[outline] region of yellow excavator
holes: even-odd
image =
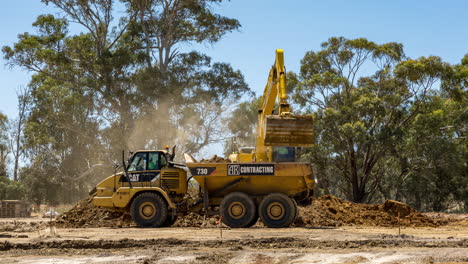
[[[269,72],[268,79],[260,104],[258,111],[258,120],[256,138],[256,145],[255,149],[247,147],[240,148],[238,152],[229,156],[230,160],[237,162],[250,162],[254,161],[261,162],[274,162],[295,161],[295,147],[311,147],[315,142],[313,130],[313,120],[312,116],[298,115],[293,115],[291,109],[288,98],[286,82],[286,72],[284,62],[284,51],[277,48],[276,53],[275,61]]]
[[[97,185],[93,203],[97,206],[129,213],[139,227],[161,227],[173,225],[177,218],[192,212],[203,215],[220,215],[223,223],[232,228],[243,228],[252,226],[260,219],[266,226],[274,228],[288,227],[298,215],[296,200],[308,197],[312,192],[315,182],[311,163],[294,162],[294,155],[290,156],[296,146],[311,146],[313,142],[312,121],[310,117],[296,116],[292,115],[287,101],[285,71],[282,50],[277,50],[275,62],[270,72],[259,112],[259,123],[256,149],[246,148],[242,158],[251,161],[238,163],[230,162],[218,163],[198,162],[186,153],[184,164],[174,162],[175,150],[144,150],[134,152],[126,164],[122,156],[122,171],[105,179]],[[198,184],[198,192],[192,196],[188,192],[188,186],[193,178]],[[279,101],[279,109],[277,113],[274,112],[276,97]]]

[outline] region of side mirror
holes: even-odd
[[[114,162],[113,169],[115,170],[119,169],[122,165],[120,163],[116,162]]]

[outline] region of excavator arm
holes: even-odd
[[[272,146],[303,147],[311,146],[314,144],[313,125],[312,117],[295,115],[291,114],[291,108],[288,99],[286,83],[286,73],[284,63],[284,51],[277,48],[276,53],[275,62],[270,70],[267,83],[264,90],[260,105],[258,118],[256,146],[256,161],[272,161]],[[275,114],[275,107],[278,100],[278,109]]]

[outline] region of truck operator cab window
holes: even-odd
[[[146,170],[147,158],[147,153],[139,152],[141,153],[138,153],[134,156],[132,161],[129,167],[128,171],[130,172],[137,171],[141,171]]]
[[[151,152],[150,151],[149,156],[148,170],[160,170],[161,168],[162,162],[161,158],[160,160],[161,154],[158,152]]]

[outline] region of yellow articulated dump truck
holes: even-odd
[[[275,62],[270,72],[259,112],[258,134],[256,147],[240,153],[242,159],[220,163],[198,162],[189,155],[185,153],[185,163],[174,163],[175,149],[170,153],[167,146],[165,150],[138,150],[129,157],[127,165],[122,158],[123,171],[107,178],[98,184],[93,201],[95,205],[111,209],[129,212],[139,227],[164,227],[171,226],[177,218],[190,213],[205,215],[220,215],[222,222],[231,228],[245,228],[254,225],[259,217],[266,226],[274,228],[287,227],[293,222],[297,215],[297,207],[296,200],[307,198],[312,192],[315,182],[312,165],[308,163],[295,162],[295,147],[311,146],[313,142],[312,118],[292,115],[287,101],[282,50],[277,50]],[[198,183],[194,194],[189,188],[192,182]],[[276,97],[279,102],[279,111],[274,112]]]

